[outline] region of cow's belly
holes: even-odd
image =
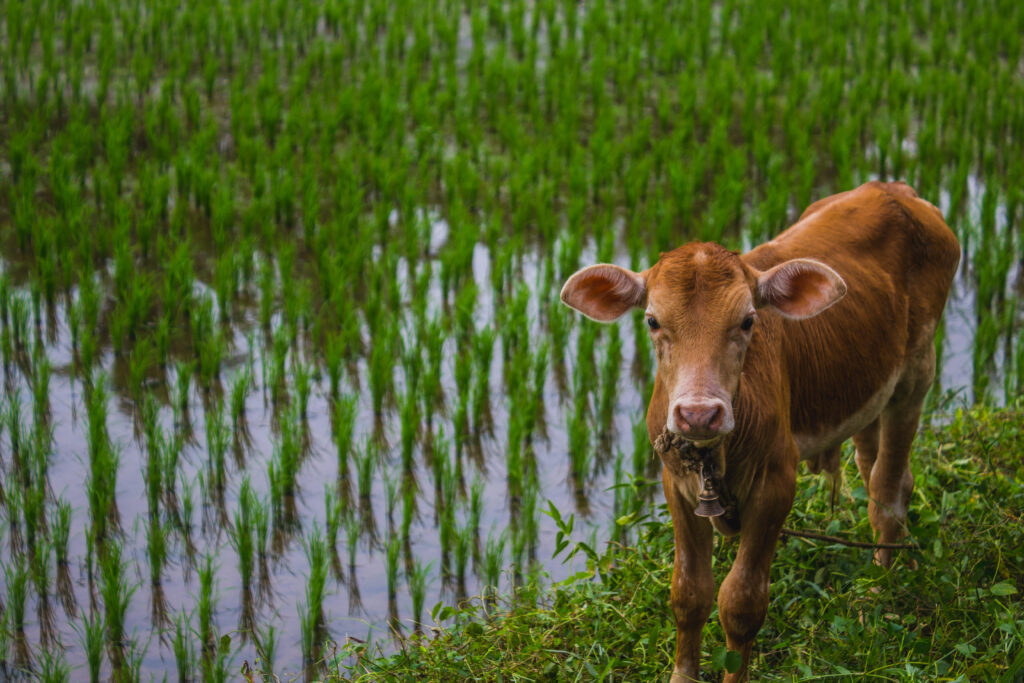
[[[809,459],[837,446],[872,423],[879,415],[893,396],[901,374],[899,371],[893,373],[883,386],[876,392],[854,413],[837,425],[823,426],[819,432],[812,434],[794,434],[794,440],[797,446],[802,460]]]

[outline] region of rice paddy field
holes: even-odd
[[[813,200],[872,179],[904,179],[943,210],[966,252],[939,337],[941,369],[929,406],[938,420],[962,403],[1009,401],[1024,389],[1021,222],[1024,199],[1024,4],[1012,1],[667,1],[235,0],[228,2],[0,0],[0,341],[4,385],[0,405],[0,677],[46,680],[234,680],[242,666],[288,679],[318,677],[333,645],[374,639],[385,651],[431,624],[442,606],[567,577],[575,568],[550,558],[571,536],[595,549],[637,533],[626,521],[661,500],[646,480],[658,470],[642,424],[654,364],[639,315],[608,327],[581,320],[557,301],[561,283],[577,268],[599,260],[644,269],[663,251],[695,238],[742,249],[778,234]]]

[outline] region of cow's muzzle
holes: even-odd
[[[694,442],[713,441],[732,431],[734,424],[731,408],[721,399],[714,398],[702,400],[693,400],[679,399],[672,404],[667,425],[668,430]]]

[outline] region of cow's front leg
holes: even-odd
[[[795,488],[795,467],[775,476],[762,477],[759,491],[748,500],[741,515],[740,545],[735,562],[721,585],[718,596],[719,618],[726,636],[727,647],[742,654],[742,665],[738,672],[724,676],[725,683],[736,683],[748,680],[752,645],[764,621],[768,609],[770,568],[781,529],[792,504]]]
[[[675,547],[670,599],[677,629],[675,659],[671,683],[687,683],[699,680],[702,630],[713,608],[715,587],[711,564],[713,532],[709,520],[693,515],[692,506],[680,493],[672,475],[665,469],[662,474],[666,498],[673,522]]]

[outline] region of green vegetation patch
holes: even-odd
[[[762,680],[1016,681],[1024,672],[1024,525],[1020,522],[1024,503],[1024,433],[1020,402],[1015,409],[959,412],[948,426],[922,430],[913,459],[916,487],[909,520],[910,539],[921,549],[902,552],[891,571],[873,565],[870,550],[795,538],[782,538],[772,572],[772,601],[755,656],[755,676]],[[675,631],[668,603],[673,538],[664,505],[653,517],[636,523],[641,529],[636,546],[609,545],[601,556],[581,544],[575,550],[589,554],[589,572],[541,592],[533,585],[501,605],[476,600],[457,612],[441,608],[434,617],[452,616],[451,625],[436,627],[434,638],[406,642],[400,652],[384,658],[367,657],[364,645],[350,644],[341,655],[358,658],[333,667],[338,679],[362,681],[386,679],[519,681],[618,680],[660,680],[669,676]],[[846,460],[844,496],[831,513],[823,479],[804,475],[789,523],[790,528],[827,531],[860,540],[870,540],[865,493],[851,458]],[[705,671],[723,670],[732,664],[714,612],[705,633],[703,664]],[[714,558],[719,582],[732,564],[738,541],[719,537]]]

